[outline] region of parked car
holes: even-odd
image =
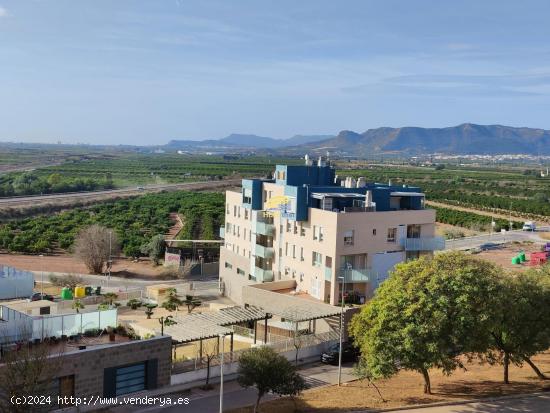
[[[536,229],[536,224],[532,221],[526,221],[525,223],[524,221],[523,228],[522,226],[523,231],[535,231]]]
[[[360,353],[359,349],[350,343],[343,343],[342,362],[354,362],[358,360]],[[334,345],[321,355],[321,362],[327,364],[331,364],[335,365],[338,364],[339,356],[339,344]]]
[[[31,301],[36,301],[43,300],[54,301],[54,297],[52,295],[48,294],[42,294],[38,292],[36,293],[34,293],[31,298]]]

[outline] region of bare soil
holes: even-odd
[[[360,380],[349,383],[341,387],[331,386],[311,389],[306,391],[295,400],[296,404],[289,398],[275,399],[262,404],[260,409],[261,413],[290,413],[295,411],[308,412],[336,413],[367,409],[381,409],[430,403],[468,400],[514,394],[521,394],[542,391],[550,391],[550,380],[539,380],[529,366],[510,366],[510,385],[502,384],[502,366],[483,365],[474,362],[465,364],[466,370],[457,370],[450,376],[446,376],[437,370],[430,371],[433,395],[423,394],[423,380],[419,372],[403,371],[393,378],[376,382],[385,401],[381,400],[375,389],[368,381]],[[548,377],[550,374],[550,351],[532,358],[534,362]],[[230,413],[245,413],[252,412],[251,408],[230,410]]]
[[[88,274],[89,272],[85,265],[79,260],[72,256],[67,254],[49,255],[41,257],[36,255],[6,254],[0,254],[0,264],[14,267],[22,270],[52,272],[79,274]],[[115,259],[111,273],[113,276],[143,278],[163,278],[163,271],[166,269],[162,266],[156,266],[148,260],[143,258],[138,263],[127,259]]]
[[[504,244],[496,248],[478,253],[476,256],[480,258],[494,263],[508,270],[519,271],[524,271],[530,268],[534,268],[530,264],[530,254],[533,252],[540,252],[540,245],[529,243],[511,243],[509,244]],[[526,262],[518,265],[511,263],[512,258],[522,251],[526,253]]]

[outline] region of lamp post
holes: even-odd
[[[339,350],[338,371],[338,386],[342,385],[341,384],[342,366],[343,341],[344,314],[344,299],[345,281],[345,277],[351,268],[351,264],[347,262],[345,271],[344,276],[338,278],[342,280],[341,297],[341,311],[340,320],[339,343]]]
[[[112,259],[112,232],[110,229],[109,234],[109,255],[108,268],[108,272],[107,287],[109,287],[110,279],[111,275]]]
[[[41,262],[41,297],[39,298],[43,299],[44,295],[44,271]],[[41,254],[39,255],[40,261],[42,261],[43,254]]]
[[[221,358],[220,363],[220,386],[219,407],[219,413],[223,413],[223,381],[224,375],[223,377],[224,356],[224,351],[225,343],[224,345],[225,334],[220,334],[219,336],[222,340]]]

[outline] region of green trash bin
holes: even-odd
[[[525,252],[521,251],[523,252],[520,252],[519,257],[521,262],[525,262],[526,260],[526,256]]]
[[[72,300],[73,298],[73,294],[71,289],[67,287],[63,287],[61,291],[61,299],[64,300]]]
[[[90,286],[86,286],[85,289],[85,296],[91,296],[93,292],[93,288]]]

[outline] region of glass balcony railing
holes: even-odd
[[[328,267],[325,267],[325,280],[328,281],[332,281],[332,268]]]
[[[225,238],[225,227],[220,227],[219,230],[219,237],[223,239]]]
[[[401,244],[406,251],[428,251],[445,250],[445,239],[442,237],[427,237],[425,238],[406,238],[402,239]]]
[[[273,271],[271,270],[263,269],[258,267],[254,267],[254,276],[256,281],[259,282],[269,282],[273,281]]]
[[[256,244],[255,249],[255,254],[257,257],[268,258],[273,258],[274,254],[274,248],[270,247],[265,247],[261,245]]]
[[[257,222],[256,225],[255,229],[257,234],[260,234],[268,236],[273,236],[275,230],[275,226],[272,224],[264,222]]]
[[[339,277],[344,277],[346,283],[364,283],[369,282],[377,278],[373,270],[368,268],[362,269],[340,269],[339,273]],[[341,282],[341,280],[339,279],[336,281]]]

